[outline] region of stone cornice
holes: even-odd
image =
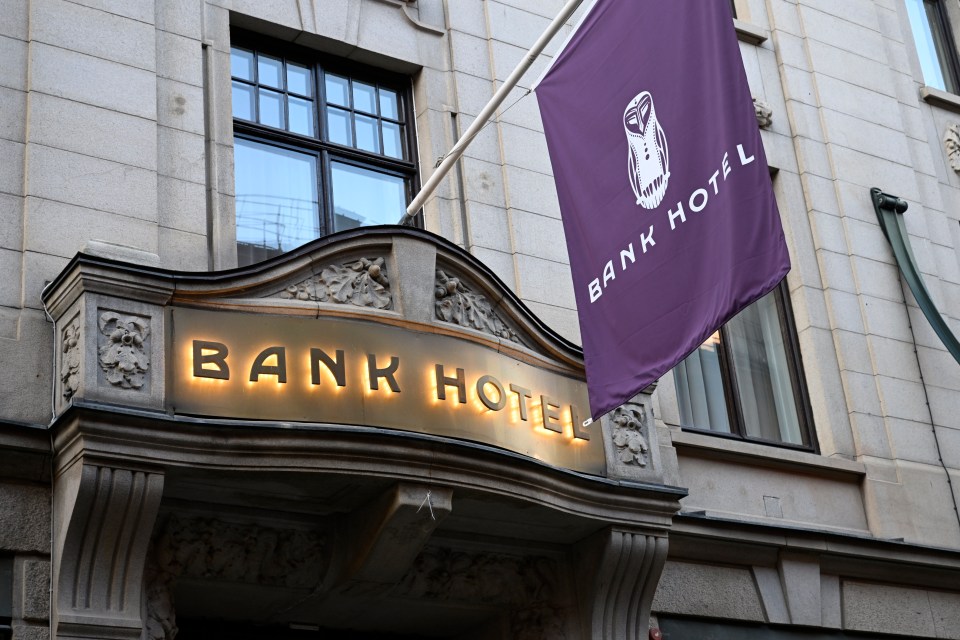
[[[419,482],[428,477],[435,485],[478,491],[539,504],[575,515],[622,525],[667,530],[681,500],[687,493],[685,489],[656,484],[604,478],[562,469],[488,445],[438,436],[376,428],[341,425],[244,422],[176,417],[157,412],[76,401],[53,425],[58,474],[81,457],[107,465],[111,460],[144,469],[182,467],[197,469],[248,471],[281,471],[299,473],[348,473]]]

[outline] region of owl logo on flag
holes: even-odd
[[[661,202],[665,194],[670,176],[668,148],[663,130],[657,119],[651,93],[644,91],[635,96],[626,107],[623,118],[625,132],[628,144],[628,175],[632,189],[636,197],[636,203],[646,209],[655,209]]]

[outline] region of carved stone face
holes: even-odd
[[[657,208],[665,194],[670,174],[667,144],[663,130],[658,121],[652,97],[649,92],[641,92],[632,99],[625,109],[623,119],[625,132],[628,144],[628,176],[636,199],[636,203],[646,209]]]

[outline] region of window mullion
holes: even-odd
[[[743,415],[737,385],[737,380],[731,346],[729,333],[725,325],[720,330],[720,341],[718,354],[723,385],[725,401],[727,406],[731,432],[742,438],[746,437]]]

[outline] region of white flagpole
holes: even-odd
[[[559,31],[584,0],[569,0],[560,12],[526,54],[519,64],[505,81],[450,151],[444,156],[442,161],[409,205],[399,224],[405,225],[410,223],[423,205],[449,171],[460,158],[469,144],[492,116],[524,74],[536,60],[546,46]]]

